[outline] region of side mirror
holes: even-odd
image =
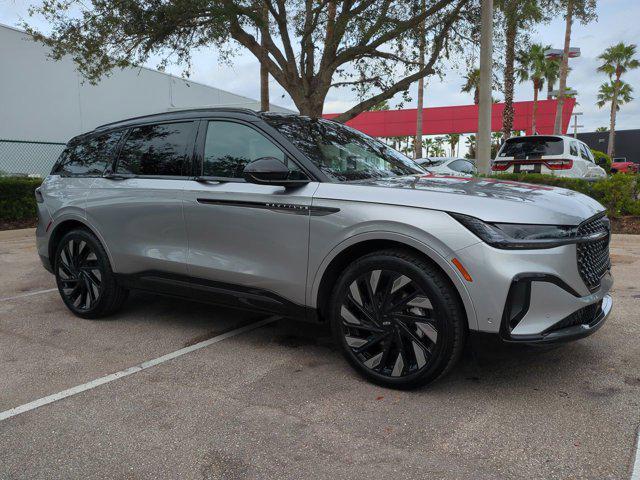
[[[276,158],[272,157],[264,157],[253,161],[246,165],[243,172],[243,177],[248,182],[263,185],[269,185],[289,187],[297,187],[309,183],[309,179],[299,180],[289,180],[290,171],[286,165]]]

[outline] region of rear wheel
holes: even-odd
[[[387,250],[369,254],[354,262],[344,271],[334,289],[331,301],[331,318],[334,337],[350,364],[369,380],[382,385],[395,388],[413,388],[430,383],[448,372],[460,357],[466,333],[463,311],[453,288],[441,272],[417,255],[401,250]]]
[[[78,229],[69,232],[61,239],[56,251],[55,260],[55,273],[58,289],[65,304],[74,314],[83,318],[93,319],[103,317],[113,313],[121,307],[127,297],[128,291],[118,285],[113,274],[106,252],[97,238],[91,233],[83,229]]]

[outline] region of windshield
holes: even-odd
[[[347,126],[330,121],[292,115],[262,114],[265,121],[286,137],[332,180],[339,182],[374,179],[426,173],[422,168],[405,156],[375,139]]]
[[[539,157],[545,155],[563,155],[564,145],[562,138],[543,136],[534,137],[512,138],[506,141],[498,156],[501,157],[512,157],[515,159],[525,159],[528,157]]]

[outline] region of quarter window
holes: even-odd
[[[288,166],[292,173],[289,178],[294,179],[306,178],[305,176],[293,162],[289,161],[285,154],[269,140],[257,131],[250,127],[239,123],[224,121],[208,121],[204,151],[203,166],[203,175],[213,177],[242,178],[244,167],[249,163],[257,159],[265,157],[274,157],[281,161]]]
[[[593,160],[591,157],[590,152],[587,146],[586,145],[581,143],[580,146],[581,154],[582,158],[588,161],[593,162]]]
[[[570,155],[575,156],[579,156],[578,150],[578,146],[577,142],[573,141],[570,144]]]
[[[140,126],[131,130],[121,150],[117,167],[117,173],[131,174],[145,176],[180,176],[188,174],[188,155],[192,137],[194,122],[183,122]]]
[[[69,146],[62,155],[61,159],[54,172],[64,176],[98,176],[102,175],[108,163],[110,163],[116,146],[122,135],[122,132],[112,132],[94,137],[82,141],[74,145]]]

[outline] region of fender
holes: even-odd
[[[307,288],[307,304],[313,308],[317,308],[317,304],[320,284],[326,270],[334,258],[350,246],[370,240],[388,240],[398,242],[414,248],[424,254],[440,267],[452,282],[461,298],[467,316],[469,328],[474,331],[478,329],[477,315],[470,295],[465,285],[465,281],[450,262],[450,258],[446,258],[432,247],[410,236],[395,232],[378,230],[357,234],[343,241],[334,247],[324,258],[315,273],[312,282]]]
[[[67,211],[53,219],[53,222],[49,230],[47,241],[49,243],[55,231],[65,222],[72,220],[80,223],[95,235],[99,240],[106,252],[113,271],[116,272],[114,261],[108,245],[98,230],[91,224],[86,216],[86,211],[79,209],[75,209],[72,211]]]

